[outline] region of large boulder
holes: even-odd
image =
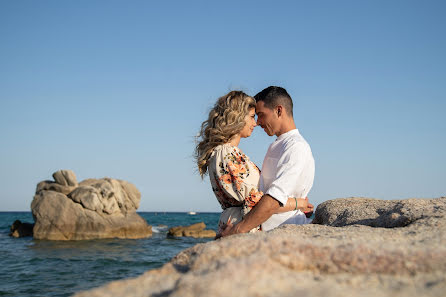
[[[313,222],[313,224],[320,224],[334,226],[338,227],[352,225],[365,225],[373,227],[377,227],[390,228],[407,226],[420,220],[424,221],[428,218],[435,218],[437,213],[444,212],[444,198],[436,199],[416,199],[394,200],[382,200],[367,198],[360,198],[355,197],[351,198],[343,198],[330,200],[318,205]]]
[[[203,221],[199,223],[193,224],[189,226],[179,226],[170,228],[168,232],[167,236],[174,237],[181,237],[186,236],[184,237],[205,238],[215,238],[216,236],[216,232],[212,230],[205,230],[206,226]]]
[[[108,178],[100,179],[88,179],[78,183],[73,172],[68,170],[61,170],[53,174],[55,181],[41,181],[37,186],[35,195],[31,205],[32,213],[35,221],[34,230],[34,238],[52,240],[75,240],[105,238],[142,238],[150,236],[152,232],[150,227],[145,220],[136,213],[140,200],[141,195],[135,186],[125,181]]]
[[[396,227],[391,220],[391,226],[374,227],[358,224],[351,225],[349,220],[337,227],[317,224],[299,225],[285,225],[271,231],[237,235],[198,245],[181,252],[161,268],[152,270],[137,278],[113,282],[103,287],[76,294],[75,297],[124,296],[132,297],[141,296],[305,296],[310,297],[377,296],[401,296],[408,297],[431,296],[443,296],[446,291],[446,197],[437,199],[421,199],[405,206],[408,213],[424,213],[416,221]],[[369,217],[356,214],[352,207],[349,217],[359,221],[376,219],[376,215],[371,213]],[[356,199],[355,209],[362,212],[361,208],[367,208],[370,202],[368,199]],[[384,209],[388,211],[394,209],[388,201],[373,200]],[[321,208],[316,209],[316,218]],[[342,200],[336,200],[329,203],[337,203]],[[326,216],[332,216],[331,212],[327,212]]]

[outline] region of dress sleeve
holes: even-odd
[[[217,181],[221,189],[229,196],[239,202],[239,206],[243,206],[243,213],[245,214],[249,212],[252,208],[260,199],[263,196],[262,192],[258,190],[259,174],[258,169],[238,148],[231,146],[224,146],[217,156],[217,170],[216,175]]]

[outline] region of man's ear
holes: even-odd
[[[276,108],[277,115],[280,117],[282,115],[283,111],[283,107],[280,105],[279,104]]]

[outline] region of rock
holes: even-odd
[[[24,237],[33,236],[33,230],[34,224],[30,223],[23,223],[19,220],[17,220],[11,225],[9,236],[16,237],[14,238]]]
[[[66,195],[73,191],[76,187],[72,186],[64,186],[57,183],[53,181],[43,181],[39,183],[38,182],[36,189],[36,193],[38,193],[41,191],[53,191],[61,193]]]
[[[215,238],[216,236],[216,232],[213,230],[209,230],[191,231],[187,231],[187,230],[183,232],[184,236],[188,237],[199,238]]]
[[[152,234],[151,228],[144,219],[139,216],[136,212],[140,199],[140,194],[136,187],[127,182],[109,178],[99,179],[88,179],[78,184],[72,171],[61,170],[52,174],[58,182],[44,181],[37,185],[36,193],[32,202],[31,207],[35,222],[34,239],[61,240],[76,240],[106,238],[145,238]]]
[[[170,236],[176,237],[180,237],[184,236],[198,238],[210,237],[211,238],[216,236],[216,232],[212,230],[205,230],[206,226],[203,221],[199,223],[193,224],[192,225],[183,227],[183,226],[174,227],[170,228],[167,235]]]
[[[358,224],[376,227],[392,228],[397,227],[403,227],[428,217],[435,217],[436,213],[445,211],[444,206],[444,198],[436,199],[417,199],[395,200],[382,200],[366,198],[344,198],[340,199],[330,200],[318,205],[313,222],[313,224],[320,224],[334,226],[345,226]]]
[[[423,213],[418,219],[401,227],[372,227],[364,225],[350,225],[352,221],[376,220],[376,215],[370,210],[359,210],[371,204],[368,199],[356,199],[354,208],[348,207],[349,215],[345,217],[346,227],[337,227],[317,224],[301,225],[285,225],[271,231],[237,235],[206,243],[200,244],[181,252],[161,268],[152,270],[137,278],[113,282],[103,287],[76,294],[75,297],[98,296],[218,296],[289,296],[328,297],[361,296],[403,296],[408,297],[431,296],[443,296],[446,289],[446,198],[405,201],[405,215]],[[373,200],[373,203],[390,213],[398,202]],[[326,215],[334,222],[337,216],[327,210]],[[397,217],[390,214],[389,224],[396,224]],[[322,210],[330,208],[317,207],[316,218]],[[343,202],[335,200],[326,204]],[[364,212],[370,212],[370,218]]]
[[[69,170],[60,170],[54,173],[53,172],[53,177],[56,183],[57,183],[63,186],[74,186],[76,187],[78,185],[76,177],[73,171]]]
[[[123,190],[123,194],[128,199],[125,201],[129,201],[129,208],[131,207],[135,209],[139,209],[140,198],[140,194],[136,187],[132,184],[128,182],[123,180],[119,180],[119,182]]]
[[[125,211],[130,211],[135,210],[139,207],[140,195],[139,191],[137,190],[135,186],[125,181],[118,180],[107,178],[102,179],[88,179],[82,182],[78,185],[83,186],[89,186],[95,188],[97,192],[100,196],[104,206],[103,208],[104,212],[111,214],[117,212],[121,209]]]
[[[84,208],[89,209],[95,211],[102,211],[104,208],[104,206],[100,199],[100,194],[97,189],[91,186],[79,186],[68,195],[69,199],[70,197],[74,202],[81,203]]]

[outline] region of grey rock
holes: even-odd
[[[417,199],[395,200],[382,200],[366,198],[346,198],[330,200],[318,205],[313,222],[313,224],[320,224],[334,226],[344,226],[357,224],[378,227],[390,228],[407,226],[416,222],[421,223],[426,219],[435,217],[439,213],[445,211],[444,202],[446,198],[443,197],[438,199]]]
[[[63,186],[72,186],[76,187],[78,185],[76,177],[73,171],[69,170],[60,170],[54,173],[53,172],[53,177],[56,183],[57,183]]]
[[[100,288],[78,293],[75,297],[98,296],[292,296],[320,297],[371,296],[405,297],[434,296],[443,297],[446,290],[446,198],[407,201],[401,209],[396,206],[399,202],[356,199],[354,208],[350,201],[347,215],[334,215],[324,207],[316,209],[316,217],[323,208],[331,223],[342,224],[335,218],[342,217],[346,226],[338,227],[317,224],[301,225],[285,225],[271,231],[237,235],[198,245],[181,252],[161,268],[152,270],[137,278],[113,282]],[[370,203],[390,213],[377,222],[377,215],[371,210]],[[391,212],[398,209],[411,222],[401,221]],[[384,227],[372,227],[365,224],[350,224],[370,220]],[[384,221],[391,225],[402,226],[390,228]],[[342,202],[335,200],[325,205]],[[342,211],[333,208],[335,214]]]
[[[122,185],[121,181],[108,178],[102,179],[89,179],[80,183],[79,186],[68,186],[74,183],[74,173],[67,174],[66,171],[59,171],[53,174],[60,180],[58,182],[44,181],[38,184],[31,208],[35,222],[34,229],[34,239],[61,240],[77,240],[103,238],[143,238],[152,235],[151,228],[144,219],[137,214],[135,205],[139,205],[140,193],[134,186],[129,183],[125,182],[125,189]],[[66,181],[66,185],[61,185],[62,181]]]

